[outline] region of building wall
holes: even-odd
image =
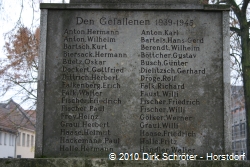
[[[247,154],[247,150],[246,145],[247,141],[246,128],[246,114],[245,107],[244,103],[245,103],[243,92],[243,87],[239,87],[235,86],[237,87],[232,87],[231,104],[232,125],[232,149],[234,153],[238,155]]]
[[[241,155],[241,154],[245,153],[245,154],[247,153],[246,146],[246,138],[247,140],[246,131],[246,123],[245,108],[237,108],[236,110],[232,111],[233,118],[232,131],[232,148],[235,154]]]
[[[30,130],[24,129],[18,129],[18,136],[16,140],[16,156],[20,158],[34,158],[35,138],[35,132]],[[22,157],[19,157],[20,156]]]
[[[15,156],[15,143],[16,135],[12,133],[1,131],[0,132],[0,158],[11,158],[9,157],[14,158]]]

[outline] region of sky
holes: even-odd
[[[6,35],[14,29],[18,22],[29,28],[33,28],[35,31],[35,28],[39,26],[40,22],[40,11],[39,6],[40,2],[45,3],[62,3],[63,0],[33,0],[34,2],[33,4],[31,0],[0,0],[0,59],[2,59],[6,58],[6,54],[4,51],[4,46],[6,38]],[[15,91],[13,90],[14,91],[9,91],[5,96],[1,97],[0,98],[0,102],[7,102],[11,97],[15,102],[20,103],[21,101],[21,96],[17,96],[13,97],[15,95]],[[21,104],[21,106],[25,109],[29,109],[31,104],[27,103],[23,103],[25,104]],[[69,2],[69,0],[65,0],[65,4]],[[23,6],[23,9],[20,7]]]
[[[2,58],[6,57],[3,51],[3,47],[5,42],[5,35],[13,29],[14,29],[17,22],[20,21],[24,26],[29,27],[35,27],[39,26],[40,22],[40,17],[39,0],[33,0],[34,2],[33,4],[31,0],[0,0],[0,36],[1,34],[0,41],[0,58]],[[63,0],[40,0],[40,2],[45,3],[62,3]],[[65,0],[65,4],[69,2],[69,0]],[[23,5],[23,11],[21,7],[21,6]],[[33,7],[34,5],[34,11],[33,9],[32,5]]]

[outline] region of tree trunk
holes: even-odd
[[[242,54],[242,58],[241,63],[242,61],[243,82],[244,91],[245,103],[246,119],[247,127],[247,159],[250,160],[250,140],[249,142],[250,136],[250,54],[249,35],[249,29],[246,18],[245,20],[241,22],[241,40]]]

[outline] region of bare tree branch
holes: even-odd
[[[237,33],[237,35],[241,36],[241,32],[239,28],[234,27],[230,27],[230,31],[233,31]]]
[[[235,0],[227,0],[228,4],[231,5],[231,8],[239,21],[240,21],[241,17],[241,11],[239,7],[236,3]]]
[[[250,0],[243,0],[243,4],[241,10],[242,10],[242,14],[245,14],[246,16],[246,10],[248,5],[250,1]]]

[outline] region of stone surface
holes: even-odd
[[[195,11],[191,10],[173,11],[109,10],[51,9],[43,9],[42,13],[43,19],[42,34],[46,34],[46,42],[42,41],[44,61],[42,63],[42,68],[39,83],[40,87],[38,112],[41,129],[37,135],[38,140],[36,151],[36,156],[53,157],[107,157],[112,152],[116,153],[117,159],[126,157],[128,152],[132,158],[142,158],[154,153],[159,154],[161,158],[170,154],[189,154],[198,159],[204,157],[207,153],[222,154],[227,150],[225,145],[231,143],[225,140],[226,128],[230,125],[230,121],[223,120],[228,117],[228,108],[227,97],[229,89],[223,89],[230,82],[226,70],[229,66],[224,59],[228,52],[225,46],[228,42],[228,26],[224,26],[226,14],[221,11]]]
[[[7,167],[62,167],[167,167],[178,167],[182,166],[189,167],[236,167],[234,166],[249,167],[250,163],[249,161],[140,161],[112,161],[105,159],[99,159],[97,158],[93,159],[71,158],[51,158],[49,159],[45,158],[43,159],[0,159],[0,166]]]
[[[177,4],[177,3],[181,4],[185,3],[183,4],[199,4],[203,3],[203,0],[142,0],[144,1],[140,0],[70,0],[70,3],[104,3],[102,2],[109,3],[143,3],[141,2],[146,3],[159,3],[157,4],[172,3]]]

